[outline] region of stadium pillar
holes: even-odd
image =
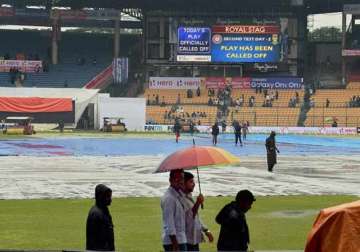
[[[159,26],[160,38],[160,55],[159,55],[161,59],[165,58],[165,28],[166,30],[165,18],[163,17],[160,18],[160,24],[159,22],[160,28]]]
[[[61,30],[59,19],[53,19],[52,22],[52,39],[51,54],[52,64],[54,64],[54,65],[58,64],[58,41],[60,40],[60,36]]]
[[[347,23],[346,13],[344,12],[342,12],[342,50],[346,49],[346,21]],[[342,58],[342,85],[346,86],[346,59],[343,55]]]
[[[119,45],[120,47],[120,20],[116,19],[115,21],[114,34],[114,58],[118,58],[120,54]]]

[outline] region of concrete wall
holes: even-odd
[[[330,60],[332,64],[341,64],[341,58],[342,60],[341,51],[341,44],[339,43],[319,43],[317,44],[316,45],[316,62],[317,64],[326,62],[327,57],[330,57]]]

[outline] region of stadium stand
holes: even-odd
[[[300,112],[300,108],[273,107],[272,108],[256,107],[242,107],[239,109],[231,108],[230,112],[230,116],[228,117],[227,124],[230,125],[235,120],[242,122],[248,122],[252,126],[295,126],[296,128]]]
[[[360,107],[352,104],[351,101],[355,95],[355,97],[360,96],[360,89],[354,88],[355,84],[350,84],[347,89],[343,89],[319,90],[312,96],[313,105],[307,115],[307,118],[305,122],[305,126],[315,126],[317,127],[332,126],[335,120],[337,122],[337,126],[346,127],[355,127],[360,126]],[[330,101],[327,107],[326,103],[327,98]]]
[[[227,125],[231,125],[234,120],[243,121],[247,121],[254,126],[297,126],[300,110],[300,104],[303,100],[304,90],[277,90],[267,92],[275,96],[276,91],[278,92],[278,99],[273,99],[272,103],[272,107],[263,107],[265,99],[264,92],[257,92],[253,89],[233,89],[231,93],[232,103],[229,107],[229,111],[226,117],[226,121]],[[208,96],[208,89],[201,85],[200,92],[200,97],[196,96],[196,90],[192,90],[193,98],[187,98],[187,90],[181,89],[146,89],[144,95],[147,100],[146,118],[148,123],[163,124],[173,124],[176,116],[187,122],[191,118],[196,124],[200,120],[202,125],[212,125],[217,119],[218,107],[214,105],[209,106],[208,103],[210,97],[214,102],[217,96],[211,97]],[[194,112],[206,112],[206,118],[192,118],[191,115]],[[289,100],[296,97],[297,92],[299,102],[293,107],[289,108]],[[235,106],[235,100],[243,96],[244,102],[242,106]],[[165,117],[165,110],[167,113],[172,110],[176,111],[179,107],[182,112],[174,112],[170,117]],[[254,106],[250,108],[249,101],[251,97],[255,98]],[[187,112],[191,117],[185,116]],[[180,103],[177,102],[180,96]]]
[[[0,33],[2,40],[0,50],[0,56],[10,55],[10,59],[15,59],[15,55],[20,52],[27,56],[31,55],[38,55],[38,57],[49,65],[49,72],[27,73],[25,79],[23,86],[28,87],[56,87],[60,88],[67,87],[77,88],[82,87],[112,63],[112,50],[108,49],[113,47],[113,39],[111,35],[103,34],[92,34],[65,32],[62,33],[59,49],[59,64],[55,65],[49,64],[50,60],[50,33],[46,31],[1,31]],[[124,36],[122,39],[121,54],[127,55],[130,46],[134,44],[133,40],[134,36]],[[9,73],[0,73],[0,86],[7,87],[15,87],[11,84]]]
[[[360,81],[353,81],[355,82],[350,82],[347,87],[347,89],[353,89],[360,90]]]

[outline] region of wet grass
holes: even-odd
[[[32,249],[43,250],[66,249],[83,250],[85,246],[85,227],[87,214],[93,200],[85,199],[77,200],[6,200],[0,201],[0,249]],[[306,238],[318,211],[323,208],[342,203],[358,200],[355,196],[339,196],[285,196],[259,197],[247,215],[251,236],[251,247],[256,250],[267,250],[304,249]],[[110,210],[112,214],[115,226],[116,247],[118,251],[133,252],[155,252],[161,250],[161,214],[159,204],[159,198],[120,198],[114,199]],[[205,208],[201,213],[202,220],[209,226],[217,239],[219,228],[214,219],[219,210],[233,198],[226,197],[208,197],[206,201]],[[216,251],[216,244],[202,244],[202,251]]]

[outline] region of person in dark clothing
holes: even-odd
[[[216,121],[215,123],[212,127],[212,132],[213,140],[212,138],[213,145],[217,145],[217,137],[219,133],[219,129],[218,124]]]
[[[201,94],[200,88],[199,86],[196,91],[196,94],[199,98]]]
[[[266,140],[265,146],[266,146],[267,153],[267,157],[268,171],[270,172],[274,171],[273,170],[274,165],[277,163],[277,153],[281,153],[280,152],[276,146],[275,138],[276,134],[273,130],[270,135]]]
[[[190,119],[189,126],[189,131],[191,135],[192,136],[193,136],[195,128],[194,122],[191,120]]]
[[[249,229],[247,224],[246,219],[245,213],[250,209],[253,203],[256,199],[250,191],[246,190],[242,190],[238,192],[235,200],[228,204],[220,211],[216,217],[216,222],[221,226],[217,246],[218,252],[232,251],[243,252],[247,251],[250,242]]]
[[[103,184],[98,184],[95,189],[95,196],[96,202],[94,206],[90,209],[87,220],[86,229],[86,250],[101,251],[115,251],[114,238],[114,228],[111,215],[109,211],[108,206],[111,204],[112,190]]]
[[[58,124],[59,129],[60,133],[63,133],[64,131],[64,127],[65,125],[63,120],[60,120]]]
[[[247,136],[248,128],[248,124],[244,122],[242,127],[243,139],[245,141]]]
[[[176,143],[178,143],[180,137],[181,125],[178,119],[175,120],[174,128],[173,128],[176,138]]]
[[[222,132],[225,132],[226,130],[227,125],[225,120],[224,119],[221,123],[222,128]]]
[[[242,146],[242,141],[241,136],[242,128],[239,122],[238,121],[234,121],[233,125],[235,137],[235,145],[237,146],[239,140],[240,146]]]

